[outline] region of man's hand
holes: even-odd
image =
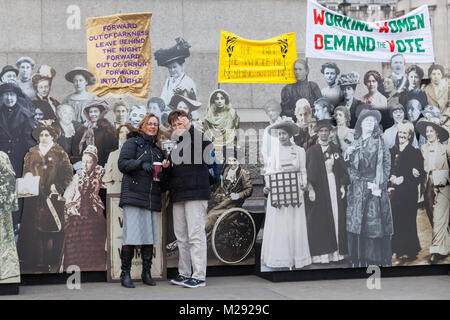
[[[164,159],[162,163],[163,168],[168,168],[170,165],[170,161],[166,159]]]

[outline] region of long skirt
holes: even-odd
[[[445,188],[440,188],[435,198],[435,202],[433,206],[433,227],[432,244],[429,250],[431,254],[436,253],[444,256],[449,254],[450,250],[449,220],[450,202],[450,186],[446,186]]]
[[[123,206],[123,245],[149,245],[158,243],[158,212],[146,209],[128,205]]]
[[[366,267],[370,265],[383,266],[392,266],[392,259],[391,236],[372,238],[367,237],[367,231],[368,227],[366,218],[367,212],[364,212],[361,229],[361,234],[359,234],[348,232],[348,245],[351,267]]]
[[[106,270],[106,252],[105,248],[106,240],[106,222],[105,217],[91,214],[86,219],[79,216],[70,216],[65,231],[64,267],[65,271],[69,265],[76,265],[83,271],[102,271]]]
[[[261,257],[261,264],[271,268],[302,268],[312,263],[310,254],[305,213],[305,207],[304,200],[300,207],[286,207],[276,208],[271,205],[271,195],[268,197],[267,206],[263,237]]]

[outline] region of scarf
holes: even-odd
[[[85,142],[86,144],[87,145],[95,145],[95,140],[94,129],[98,128],[97,127],[97,123],[95,121],[95,123],[88,121],[87,124],[87,128],[83,135],[81,140],[79,144],[79,149],[80,155],[83,151],[83,146]]]
[[[53,147],[54,143],[53,141],[49,143],[46,147],[41,144],[39,144],[39,149],[43,156],[45,156],[52,147]]]

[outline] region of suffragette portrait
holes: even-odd
[[[49,96],[52,84],[52,81],[56,74],[56,71],[51,67],[47,65],[42,65],[39,69],[37,73],[32,76],[32,82],[33,86],[36,90],[35,98],[32,101],[35,107],[39,109],[43,112],[43,119],[45,120],[49,119],[56,120],[56,113],[57,107],[61,104],[54,98]]]
[[[65,78],[67,81],[73,84],[75,92],[65,97],[62,103],[71,105],[74,109],[75,113],[75,120],[79,122],[83,122],[87,120],[86,116],[84,113],[84,109],[86,106],[94,101],[98,101],[100,100],[96,95],[92,94],[87,91],[87,87],[96,83],[95,76],[85,68],[81,67],[77,67],[66,73]]]
[[[47,272],[54,273],[59,271],[61,265],[64,234],[64,201],[62,197],[64,191],[71,181],[73,176],[73,171],[68,155],[56,142],[60,134],[60,130],[52,126],[39,125],[33,132],[33,136],[39,144],[31,148],[25,157],[23,173],[25,178],[28,174],[39,178],[39,196],[25,199],[18,246],[22,273]]]
[[[391,239],[393,232],[393,228],[391,207],[387,191],[387,185],[390,177],[391,161],[389,150],[385,147],[382,132],[379,126],[381,119],[381,113],[376,110],[363,110],[359,115],[355,128],[355,140],[347,149],[343,156],[349,171],[350,181],[347,190],[346,224],[350,262],[352,267],[365,267],[372,265],[390,266],[392,264]]]
[[[337,78],[340,73],[340,71],[336,63],[332,62],[328,62],[323,64],[321,68],[321,72],[324,76],[327,86],[321,90],[322,96],[326,98],[335,106],[339,104],[343,98],[340,86],[335,82],[337,82]]]
[[[20,58],[16,61],[16,65],[19,71],[20,76],[17,82],[23,93],[31,100],[35,99],[36,95],[36,90],[32,83],[32,72],[35,66],[34,60],[29,57],[25,56]]]
[[[11,213],[18,210],[18,202],[15,172],[6,153],[0,151],[0,283],[20,282],[20,269],[18,256],[16,247],[13,222]]]
[[[339,149],[334,145],[329,143],[329,139],[332,129],[331,120],[319,120],[316,125],[315,129],[319,135],[318,143],[308,149],[306,153],[306,166],[308,181],[309,200],[312,202],[311,212],[307,214],[309,245],[313,263],[325,263],[341,261],[347,253],[346,220],[346,187],[349,183],[349,177],[347,167]]]
[[[294,112],[295,112],[295,105],[298,100],[304,98],[308,101],[310,105],[313,105],[316,100],[323,96],[317,83],[308,80],[309,68],[307,61],[302,59],[297,59],[299,60],[295,61],[293,66],[294,72],[297,82],[292,84],[288,84],[284,86],[281,92],[281,105],[280,103],[282,109],[281,116],[291,117],[294,121],[296,120]]]
[[[397,125],[398,132],[395,145],[390,149],[391,157],[391,169],[389,183],[390,199],[392,207],[393,225],[395,231],[392,237],[392,245],[393,259],[397,259],[396,264],[414,260],[421,249],[417,230],[418,190],[426,175],[424,168],[424,159],[419,149],[415,148],[412,144],[415,138],[414,127],[410,121],[402,120]]]
[[[183,67],[186,58],[190,56],[189,48],[191,47],[187,41],[180,37],[175,39],[176,43],[173,47],[166,49],[160,49],[155,52],[155,58],[157,61],[158,66],[168,67],[169,76],[165,82],[160,96],[166,105],[168,105],[176,91],[180,91],[187,90],[188,94],[194,96],[194,100],[197,95],[196,85],[192,79],[184,73]]]
[[[64,271],[71,265],[78,265],[82,271],[102,271],[106,270],[106,250],[105,246],[106,238],[106,220],[104,216],[104,205],[99,195],[100,188],[104,188],[102,181],[105,171],[98,163],[97,148],[93,145],[88,145],[83,152],[82,161],[82,169],[76,174],[66,190],[64,194],[65,204],[65,224]]]

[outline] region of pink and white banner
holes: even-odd
[[[307,13],[306,44],[306,57],[334,60],[370,61],[374,62],[389,61],[392,55],[399,53],[404,55],[406,62],[425,63],[434,62],[434,52],[428,7],[424,5],[412,11],[405,15],[391,20],[371,22],[367,22],[353,19],[330,10],[311,0],[308,0]]]

